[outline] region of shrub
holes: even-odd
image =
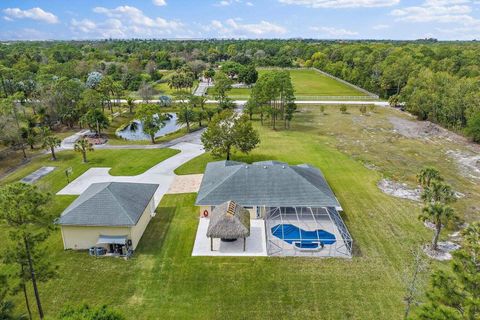
[[[365,105],[361,105],[360,108],[360,113],[363,115],[365,115],[367,111],[367,107]]]
[[[340,111],[344,114],[348,113],[347,112],[347,106],[343,104],[343,105],[340,106]]]
[[[474,142],[480,142],[480,112],[478,112],[468,119],[467,124],[466,133],[472,138]]]

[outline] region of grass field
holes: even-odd
[[[366,94],[336,80],[328,77],[312,69],[292,69],[294,70],[289,70],[295,90],[296,98],[322,96],[366,96]],[[251,89],[245,88],[233,88],[228,94],[233,98],[244,98],[249,97]],[[259,75],[268,71],[270,71],[266,69],[259,70]],[[209,88],[208,93],[210,94],[214,94],[213,90]]]
[[[349,107],[349,114],[341,114],[336,107],[327,107],[326,115],[322,115],[316,107],[302,107],[296,115],[290,131],[274,131],[255,122],[262,140],[260,147],[249,155],[235,155],[234,160],[249,162],[270,159],[286,161],[292,164],[308,162],[322,170],[344,209],[343,217],[354,239],[354,258],[350,260],[338,259],[278,258],[191,257],[191,253],[198,220],[198,212],[194,206],[195,194],[168,195],[163,198],[156,215],[146,230],[134,259],[127,261],[116,259],[93,259],[84,252],[63,251],[60,232],[55,232],[48,242],[51,258],[59,267],[59,277],[39,287],[48,315],[55,315],[63,305],[84,302],[92,304],[108,304],[124,313],[128,319],[233,319],[310,318],[333,319],[401,319],[403,314],[404,269],[410,262],[410,250],[430,240],[431,234],[417,219],[420,209],[419,204],[385,195],[375,185],[382,176],[413,182],[415,172],[424,165],[435,163],[455,189],[469,194],[454,205],[468,221],[479,217],[467,213],[467,209],[480,201],[479,186],[459,175],[455,167],[444,155],[444,150],[452,147],[449,142],[442,141],[426,143],[420,140],[403,138],[394,132],[387,118],[393,116],[406,117],[395,110],[380,109],[368,116],[361,116],[357,108]],[[211,155],[205,154],[185,164],[176,171],[180,174],[202,172]],[[142,159],[137,152],[104,156],[102,150],[95,153],[99,157],[107,157],[101,164],[120,166],[129,159]],[[54,209],[59,212],[73,199],[68,197],[56,197]],[[53,191],[66,183],[58,176],[59,182],[51,184]],[[19,310],[24,306],[19,295],[16,299]],[[130,172],[141,170],[132,167],[119,171]],[[114,164],[114,158],[123,160]],[[74,159],[80,163],[79,154]]]

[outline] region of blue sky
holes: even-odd
[[[197,1],[175,0],[127,0],[123,1],[103,0],[16,0],[1,0],[0,5],[0,40],[86,39],[119,38],[291,38],[295,37],[329,39],[414,39],[432,37],[444,40],[480,39],[480,0],[474,0],[207,0]]]

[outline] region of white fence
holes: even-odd
[[[306,96],[302,95],[300,96],[296,96],[296,101],[375,101],[379,100],[378,96]],[[249,96],[250,95],[233,95],[228,97],[231,99],[234,100],[248,100]]]

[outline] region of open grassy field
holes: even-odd
[[[55,315],[65,304],[85,302],[92,304],[108,304],[124,313],[128,319],[226,319],[314,318],[329,319],[401,319],[403,314],[404,269],[410,262],[410,250],[429,240],[432,234],[417,220],[421,205],[412,201],[395,198],[384,194],[375,186],[378,180],[385,176],[412,183],[416,172],[425,164],[435,164],[457,191],[467,194],[455,204],[461,216],[470,221],[479,216],[468,210],[480,201],[479,185],[460,175],[456,167],[445,156],[445,151],[453,147],[464,148],[451,142],[431,140],[428,144],[423,140],[403,137],[393,131],[389,117],[409,118],[403,114],[392,109],[380,109],[368,116],[361,116],[357,108],[350,107],[348,114],[341,114],[336,107],[328,107],[324,116],[317,107],[310,106],[299,109],[290,131],[274,131],[255,123],[260,133],[262,145],[249,155],[235,155],[234,160],[249,162],[270,159],[286,161],[291,164],[310,163],[322,170],[345,211],[342,215],[354,239],[354,258],[350,260],[338,259],[278,258],[191,257],[199,213],[194,206],[195,194],[166,195],[157,209],[157,214],[148,227],[133,259],[129,261],[114,259],[93,259],[84,252],[63,251],[60,232],[56,231],[48,241],[50,257],[59,267],[59,277],[39,287],[48,315]],[[108,158],[101,164],[121,166],[124,161],[135,165],[142,158],[136,149],[133,154],[115,154],[116,158],[103,155],[104,151],[95,152],[95,156]],[[207,162],[212,159],[208,153],[189,162],[176,171],[180,174],[202,172]],[[72,197],[56,197],[54,209],[59,212],[72,201]],[[57,176],[58,181],[50,183],[54,192],[67,182]],[[24,306],[19,295],[16,299],[19,311]],[[122,173],[141,171],[133,166]],[[74,158],[80,163],[79,155]]]
[[[296,98],[322,96],[365,96],[366,94],[336,80],[328,77],[312,69],[292,69],[294,70],[289,70],[295,90]],[[251,89],[245,88],[233,88],[228,94],[233,98],[248,98],[250,94]],[[269,71],[268,69],[259,69],[259,75]],[[208,94],[214,94],[213,89],[209,89]]]

